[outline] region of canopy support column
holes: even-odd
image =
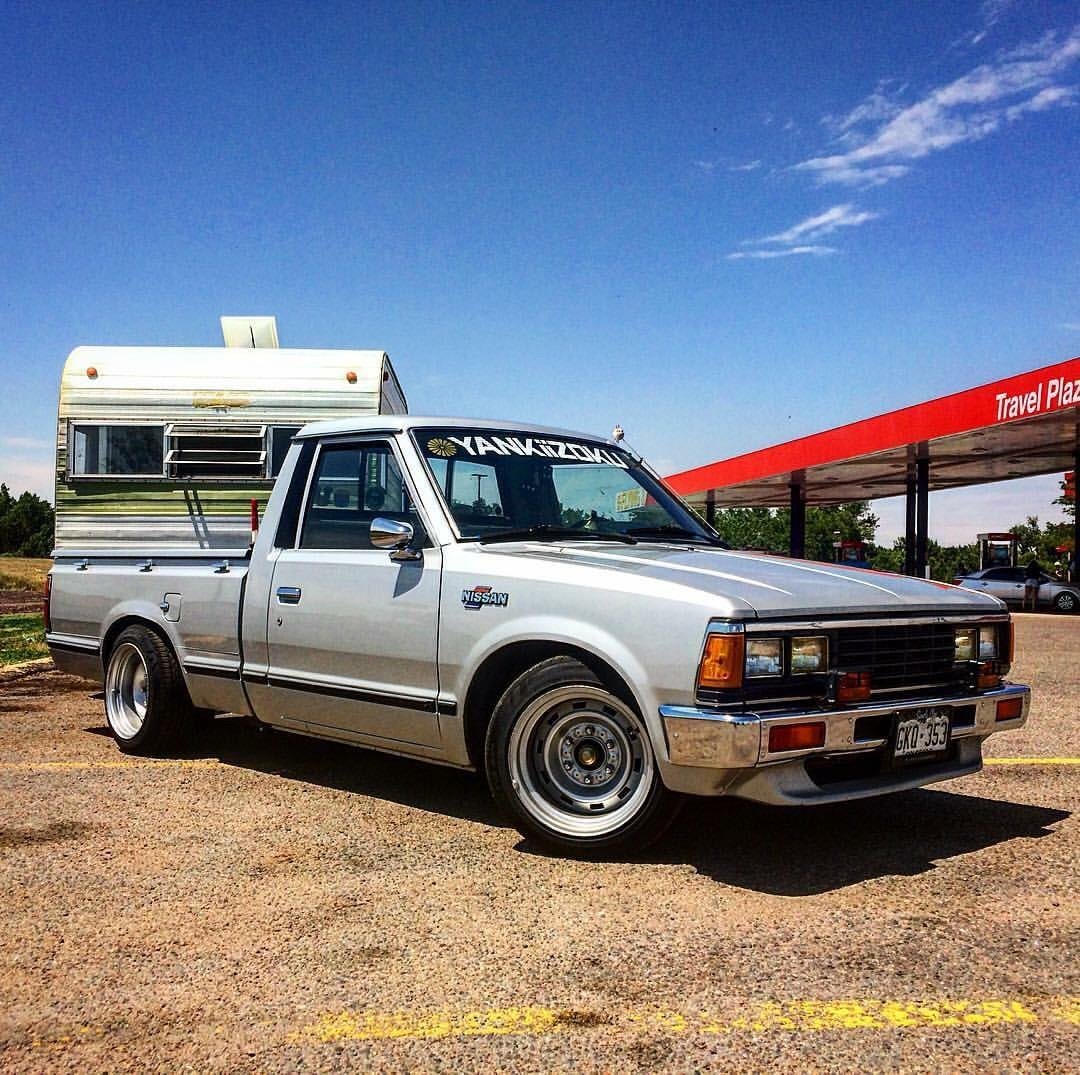
[[[792,558],[805,559],[806,509],[805,490],[802,480],[793,480],[790,485],[790,530],[789,553]]]
[[[916,460],[916,532],[915,575],[920,578],[926,578],[928,540],[928,503],[929,481],[929,459],[924,456]]]
[[[905,575],[912,576],[916,574],[915,568],[916,546],[916,478],[914,464],[909,460],[906,478],[906,514],[904,564],[903,570]]]
[[[1073,583],[1080,581],[1080,510],[1076,510],[1080,502],[1080,497],[1074,493],[1074,514],[1072,548],[1071,556],[1072,570],[1069,581]],[[1075,490],[1077,482],[1080,477],[1080,427],[1078,427],[1076,445],[1074,453],[1073,470],[1074,477],[1073,484]]]

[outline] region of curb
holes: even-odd
[[[7,666],[0,667],[0,682],[7,682],[35,675],[41,672],[53,670],[54,666],[51,657],[46,657]]]

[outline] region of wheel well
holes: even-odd
[[[172,651],[173,647],[170,639],[156,624],[138,616],[133,615],[122,617],[110,626],[104,638],[101,649],[101,659],[103,668],[107,668],[108,658],[116,638],[126,628],[132,626],[141,626],[157,634]]]
[[[488,656],[476,671],[467,691],[463,713],[465,737],[470,761],[481,772],[484,766],[484,739],[496,704],[507,687],[522,673],[541,661],[557,656],[575,657],[592,670],[608,689],[617,694],[637,710],[638,706],[632,692],[622,678],[611,666],[591,652],[566,643],[547,641],[528,641],[510,644]]]

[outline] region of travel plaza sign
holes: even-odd
[[[997,421],[1007,421],[1029,416],[1080,403],[1080,376],[1074,379],[1061,376],[1052,376],[1041,382],[1031,391],[1011,393],[1002,390],[995,395]]]

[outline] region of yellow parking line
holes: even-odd
[[[1053,757],[1022,756],[1018,757],[992,757],[983,759],[986,765],[1018,766],[1023,765],[1066,766],[1080,765],[1080,757]]]
[[[177,768],[199,769],[219,766],[221,762],[215,759],[140,759],[134,760],[45,761],[37,762],[10,762],[0,763],[0,772],[31,771],[71,771],[95,769]]]
[[[770,1002],[746,1004],[738,1015],[722,1017],[702,1010],[681,1012],[663,1008],[588,1012],[528,1006],[457,1012],[329,1012],[312,1024],[290,1035],[288,1040],[328,1043],[350,1040],[440,1039],[511,1035],[535,1036],[558,1031],[619,1024],[655,1033],[678,1034],[710,1034],[836,1031],[1007,1026],[1060,1022],[1080,1025],[1080,996],[1038,998],[965,1000],[882,1000],[878,999]]]

